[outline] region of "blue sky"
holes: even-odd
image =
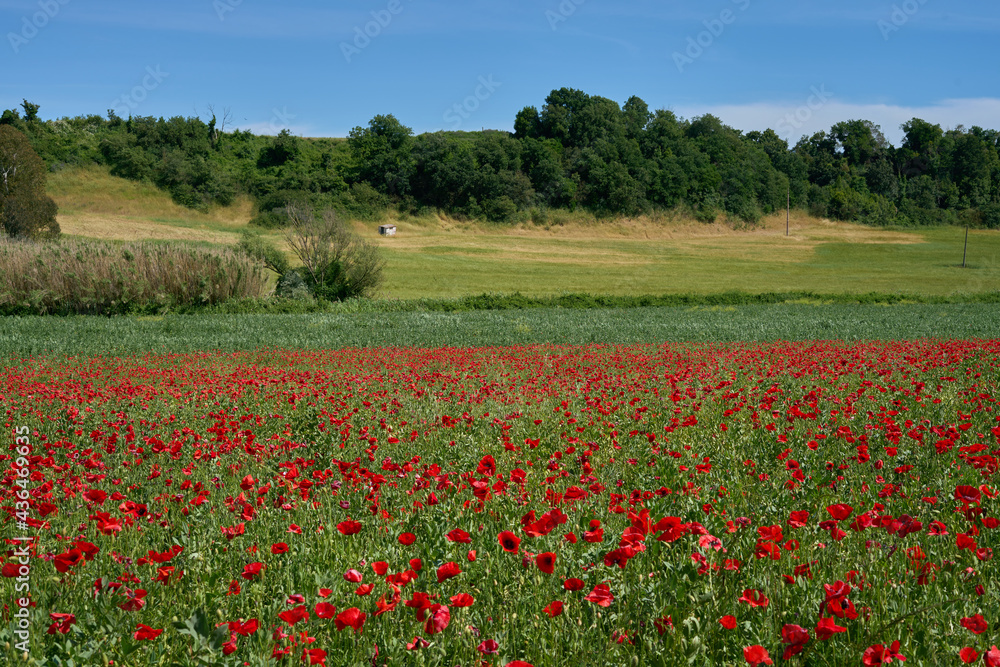
[[[393,114],[416,132],[489,128],[512,130],[515,113],[526,105],[541,107],[551,89],[569,87],[622,102],[636,94],[653,109],[665,108],[687,118],[712,112],[742,131],[771,127],[791,141],[851,117],[874,120],[893,143],[899,143],[899,124],[915,116],[944,125],[1000,127],[1000,4],[981,0],[832,1],[746,0],[672,1],[551,0],[529,1],[362,0],[268,2],[264,0],[0,0],[0,108],[14,108],[24,97],[40,105],[43,119],[98,113],[114,107],[120,115],[207,116],[209,106],[231,109],[234,126],[272,134],[285,127],[302,136],[343,136],[377,114]]]

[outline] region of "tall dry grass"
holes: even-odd
[[[159,244],[144,242],[118,244],[105,242],[64,240],[47,243],[38,243],[0,239],[0,314],[114,314],[156,312],[221,303],[233,299],[263,296],[266,288],[266,272],[244,255],[230,250],[205,249],[177,244]]]

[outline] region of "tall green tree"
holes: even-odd
[[[411,128],[402,125],[392,114],[375,116],[369,123],[367,129],[359,126],[351,130],[348,141],[351,153],[356,165],[358,178],[367,182],[377,189],[391,196],[404,196],[410,192],[410,179],[413,175],[415,166],[412,157],[413,140]]]
[[[47,238],[56,236],[61,232],[56,218],[57,207],[54,201],[45,194],[45,164],[33,149],[25,135],[10,125],[0,125],[0,231],[12,237],[27,238]]]

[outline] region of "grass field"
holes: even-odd
[[[555,214],[547,225],[493,226],[434,217],[393,219],[399,234],[393,238],[378,238],[375,223],[357,224],[358,231],[383,246],[387,263],[383,298],[456,297],[487,292],[520,292],[531,296],[574,292],[613,294],[709,293],[736,289],[751,292],[808,290],[823,293],[858,293],[873,292],[944,295],[993,291],[1000,287],[1000,232],[976,230],[970,235],[968,268],[961,268],[964,229],[950,228],[884,230],[819,220],[795,211],[791,221],[791,234],[785,237],[785,214],[769,217],[755,230],[734,229],[722,223],[709,225],[667,216],[651,219],[597,222],[585,215]],[[98,167],[50,174],[48,190],[60,206],[60,223],[65,234],[110,239],[181,239],[216,244],[233,244],[253,211],[245,199],[228,208],[200,214],[177,206],[155,188],[114,178]],[[281,246],[280,232],[268,236]]]
[[[351,312],[304,315],[170,315],[159,317],[0,318],[0,356],[7,358],[49,355],[129,354],[252,350],[260,348],[309,349],[360,347],[467,347],[557,344],[561,345],[654,343],[669,341],[886,340],[994,338],[1000,329],[1000,304],[941,305],[907,304],[890,306],[781,304],[706,308],[539,309],[448,313],[416,312],[377,313]]]

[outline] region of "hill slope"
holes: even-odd
[[[872,291],[938,295],[994,291],[1000,288],[1000,231],[972,231],[966,270],[961,268],[964,229],[954,228],[887,229],[832,222],[793,212],[790,235],[785,237],[785,214],[768,217],[755,229],[735,229],[723,223],[706,224],[678,217],[625,219],[599,223],[587,215],[554,213],[547,223],[510,226],[465,222],[442,216],[393,216],[399,234],[391,239],[377,236],[376,223],[354,223],[358,232],[382,245],[387,261],[384,296],[392,298],[453,297],[490,292],[520,292],[531,295],[583,292],[606,294],[709,293],[731,290],[754,292],[809,290],[820,293],[863,293]],[[235,243],[253,212],[247,200],[203,214],[175,205],[165,193],[151,186],[113,177],[100,167],[64,170],[49,176],[48,191],[60,206],[59,221],[64,233],[74,236],[124,240],[147,239],[182,240],[228,245]],[[268,236],[282,246],[280,232]]]

